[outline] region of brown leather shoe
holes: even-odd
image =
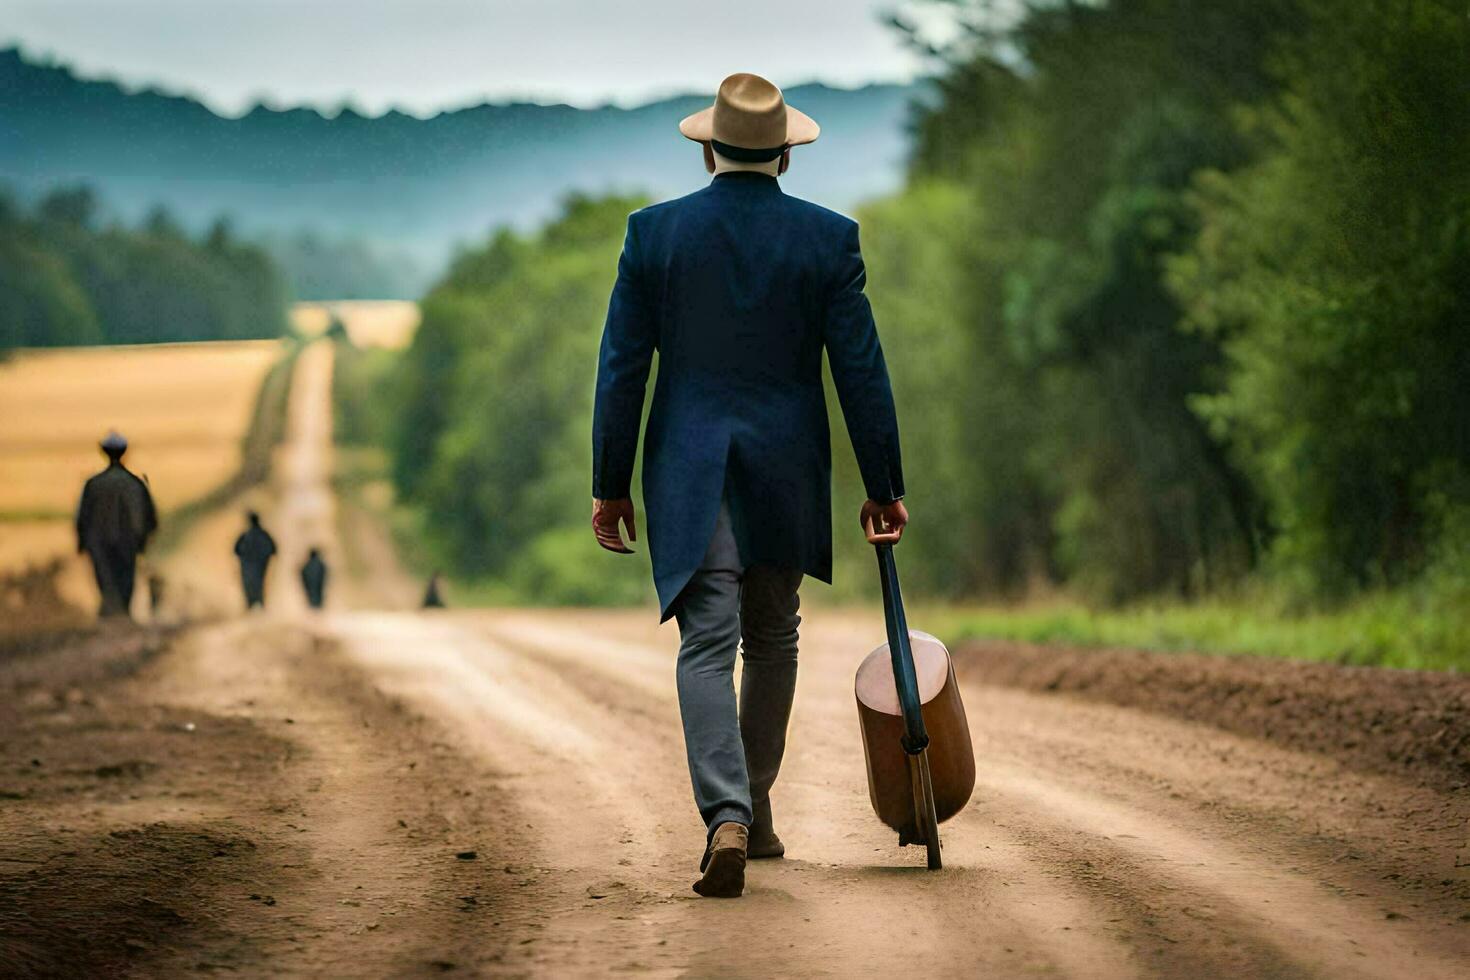
[[[785,851],[784,845],[774,830],[771,802],[768,796],[766,798],[753,800],[753,821],[749,829],[749,840],[746,856],[751,859],[783,858]]]
[[[751,826],[749,833],[749,839],[747,849],[747,857],[752,860],[782,858],[785,852],[784,844],[774,830],[768,827],[761,827]]]
[[[701,863],[703,877],[693,885],[693,890],[702,896],[732,898],[740,896],[743,891],[748,839],[748,830],[744,825],[727,821],[716,828]]]

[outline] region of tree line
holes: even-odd
[[[99,222],[97,201],[91,189],[84,186],[58,189],[28,208],[0,192],[0,348],[262,338],[279,336],[285,329],[286,292],[280,272],[264,251],[235,237],[225,219],[218,220],[202,237],[190,237],[165,209],[156,209],[137,228]]]
[[[571,197],[559,217],[534,235],[501,230],[483,247],[460,254],[443,280],[422,300],[423,323],[377,404],[388,407],[394,481],[401,497],[423,510],[430,549],[460,574],[494,579],[526,601],[582,603],[634,601],[644,595],[647,580],[588,544],[592,391],[602,324],[628,213],[648,202],[639,199]]]
[[[902,554],[908,588],[938,598],[1017,597],[1059,587],[1108,603],[1158,595],[1197,597],[1259,580],[1304,601],[1433,578],[1463,592],[1470,574],[1470,88],[1464,81],[1470,36],[1463,0],[1108,0],[1035,0],[1013,9],[975,1],[943,4],[962,28],[939,46],[899,23],[942,64],[931,99],[915,109],[913,155],[906,189],[860,210],[870,290],[895,383],[915,522]],[[541,601],[619,601],[640,587],[596,551],[587,535],[588,429],[596,347],[630,199],[574,199],[538,234],[503,233],[461,257],[425,301],[423,326],[393,377],[397,423],[389,437],[399,492],[426,514],[440,551],[458,571],[502,579]],[[869,561],[853,521],[838,538],[839,579],[867,584]],[[848,523],[861,494],[850,454],[838,449],[837,520]]]

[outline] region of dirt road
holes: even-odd
[[[64,792],[29,768],[13,794],[29,832],[10,859],[37,862],[66,842],[77,879],[121,939],[154,930],[122,960],[148,976],[215,970],[321,976],[638,974],[680,976],[1462,977],[1470,970],[1470,866],[1466,790],[1348,767],[1331,757],[1140,710],[967,681],[964,691],[981,773],[972,805],[944,827],[946,870],[927,873],[919,849],[902,849],[869,811],[851,684],[856,664],[882,636],[874,615],[822,608],[807,613],[790,753],[773,799],[788,858],[751,864],[747,897],[734,903],[699,899],[690,890],[704,836],[691,802],[672,680],[676,635],[646,611],[379,611],[349,608],[353,597],[382,594],[364,583],[343,583],[339,603],[315,618],[303,610],[293,572],[310,543],[338,549],[329,477],[331,349],[320,344],[303,354],[293,392],[291,425],[266,514],[284,552],[271,584],[269,613],[193,629],[104,695],[38,699],[6,746],[11,756],[82,753]],[[172,884],[172,900],[134,882],[148,913],[117,909],[92,893],[118,884],[107,858],[119,833],[145,832]],[[94,773],[121,756],[139,761],[121,793]],[[29,896],[64,893],[66,881],[28,870]],[[57,736],[84,727],[91,749]],[[159,926],[158,904],[182,921]]]

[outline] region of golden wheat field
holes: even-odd
[[[306,337],[319,336],[327,330],[334,315],[341,319],[349,337],[356,346],[401,349],[408,346],[420,322],[420,311],[417,304],[409,301],[380,300],[322,302],[306,302],[295,304],[290,312],[293,328]]]
[[[165,511],[203,495],[229,478],[240,466],[241,440],[249,426],[259,388],[269,368],[283,354],[280,340],[19,352],[0,365],[0,536],[8,539],[0,549],[3,556],[29,546],[11,543],[25,536],[16,522],[63,518],[74,510],[84,480],[105,464],[96,444],[110,427],[129,438],[128,466],[148,479],[160,509]]]

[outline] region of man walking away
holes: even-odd
[[[99,445],[109,461],[107,468],[86,481],[76,516],[78,552],[89,554],[101,599],[99,614],[104,617],[129,615],[135,585],[137,556],[145,550],[147,540],[157,527],[156,509],[148,487],[121,462],[129,443],[117,431],[110,431]]]
[[[251,510],[248,514],[248,529],[235,541],[234,552],[239,559],[242,585],[247,608],[264,607],[264,582],[269,562],[276,552],[276,547],[272,538],[261,525],[259,514]]]
[[[820,129],[809,117],[785,105],[780,89],[758,76],[737,73],[722,82],[713,106],[682,120],[682,135],[701,144],[712,184],[683,198],[647,208],[631,215],[602,339],[593,424],[593,530],[602,547],[625,554],[619,524],[636,540],[630,486],[651,356],[659,351],[658,376],[645,436],[643,478],[653,571],[663,618],[676,617],[681,635],[676,684],[695,799],[708,834],[696,893],[730,898],[742,893],[747,858],[782,856],[785,846],[774,830],[770,794],[782,760],[796,677],[799,588],[804,573],[831,580],[830,451],[821,362],[826,353],[869,499],[860,512],[883,530],[898,531],[907,523],[896,416],[887,370],[864,288],[865,273],[854,221],[783,193],[777,178],[789,167],[791,147],[815,141]],[[732,680],[737,649],[743,647],[744,668],[738,707]]]
[[[318,548],[311,548],[306,562],[302,567],[300,573],[309,606],[313,609],[322,609],[324,602],[324,592],[328,571]]]
[[[422,603],[422,609],[441,609],[445,607],[440,588],[441,574],[438,570],[431,574]]]

